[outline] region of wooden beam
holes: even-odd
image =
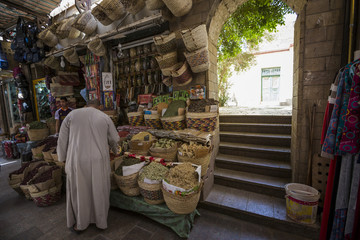
[[[9,7],[17,9],[29,14],[36,16],[47,17],[47,14],[41,13],[39,13],[28,8],[17,4],[7,0],[0,0],[0,3],[2,3],[8,6]]]

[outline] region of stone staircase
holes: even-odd
[[[286,209],[284,184],[291,182],[290,146],[291,142],[291,116],[220,116],[220,140],[219,153],[215,160],[214,185],[209,195],[202,204],[202,207],[237,217],[241,219],[264,225],[302,236],[306,238],[317,239],[319,232],[319,226],[315,225],[309,226],[296,223],[286,217]]]

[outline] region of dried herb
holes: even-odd
[[[31,181],[30,184],[35,184],[44,182],[49,180],[52,179],[52,173],[55,169],[56,170],[60,168],[59,166],[54,166],[52,167],[43,173],[42,174]]]
[[[47,128],[47,127],[46,123],[45,123],[38,121],[33,121],[35,122],[31,122],[29,125],[29,129],[42,129]]]
[[[162,138],[160,139],[155,143],[154,147],[157,148],[165,148],[165,149],[173,147],[176,143],[176,141],[172,139],[166,138]]]
[[[186,102],[182,100],[175,100],[170,103],[166,111],[163,116],[164,117],[171,117],[178,116],[178,109],[181,108],[186,108]]]
[[[206,106],[217,105],[218,105],[218,101],[217,101],[213,99],[203,99],[199,100],[191,100],[191,102],[188,108],[188,112],[195,112],[199,113],[201,112],[205,112],[205,110]]]
[[[29,167],[29,165],[37,161],[30,161],[32,162],[25,163],[21,168],[10,173],[9,175],[10,179],[13,174],[15,175],[22,174],[27,167]]]
[[[43,166],[47,166],[48,165],[45,161],[44,163],[41,163],[36,166],[33,170],[29,172],[22,182],[21,185],[26,185],[38,172],[39,168]]]
[[[168,168],[159,163],[153,162],[152,161],[149,165],[144,167],[139,177],[139,179],[142,183],[143,182],[145,177],[148,179],[152,180],[156,180],[160,181],[161,180],[165,177],[169,170]]]
[[[173,168],[170,169],[169,174],[166,180],[169,184],[182,188],[186,190],[191,189],[198,185],[198,173],[196,172],[194,167],[188,162],[177,165]]]
[[[116,174],[120,176],[124,175],[123,174],[123,170],[122,167],[125,166],[130,166],[140,163],[141,161],[140,159],[129,157],[124,157],[123,160],[119,166],[115,171]]]

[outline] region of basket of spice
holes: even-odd
[[[29,171],[27,175],[20,184],[20,187],[24,194],[26,198],[30,200],[32,199],[30,195],[29,188],[28,190],[29,185],[28,184],[38,173],[41,167],[48,166],[48,165],[49,164],[44,161],[39,161],[39,163],[30,171]]]
[[[36,121],[29,124],[27,124],[27,133],[29,137],[30,141],[39,141],[45,139],[48,135],[49,137],[49,130],[46,124],[42,122]]]
[[[154,157],[157,157],[162,158],[166,161],[170,161],[172,162],[176,161],[176,159],[178,144],[175,140],[167,138],[162,138],[152,145],[152,146],[149,150],[150,155]]]
[[[142,111],[140,112],[131,112],[127,113],[128,118],[129,122],[130,125],[133,126],[144,126],[145,124],[144,119],[144,115]]]
[[[184,114],[186,106],[186,102],[181,100],[175,100],[170,103],[161,120],[163,127],[166,130],[181,130],[186,128],[186,123]]]
[[[47,138],[46,141],[45,147],[43,148],[42,153],[44,157],[44,160],[47,161],[51,162],[55,160],[52,157],[52,153],[55,149],[57,145],[57,142],[58,138],[56,137],[51,136]]]
[[[191,100],[189,107],[188,106],[188,111],[186,115],[186,119],[187,127],[191,129],[194,129],[205,132],[211,132],[215,130],[217,125],[217,121],[218,115],[217,111],[218,101],[217,101],[213,99],[201,99],[197,100]],[[209,112],[212,106],[215,106],[216,111],[214,112]]]
[[[140,193],[140,189],[137,181],[138,179],[138,173],[144,165],[146,163],[137,158],[129,156],[125,156],[121,158],[123,159],[119,159],[115,161],[115,179],[118,186],[123,193],[128,196],[138,196]]]
[[[132,137],[130,143],[129,142],[130,150],[128,150],[132,153],[143,155],[145,156],[148,155],[150,147],[151,147],[154,141],[156,141],[156,139],[154,136],[147,132],[140,132]]]
[[[145,124],[148,128],[149,127],[156,129],[162,129],[161,121],[160,119],[160,115],[158,114],[145,114],[144,116]]]
[[[139,185],[141,194],[144,198],[145,202],[149,203],[150,204],[159,204],[164,202],[163,194],[161,189],[162,183],[161,184],[162,179],[166,176],[169,170],[167,167],[160,163],[155,162],[153,161],[148,165],[143,168],[139,173],[138,185]]]
[[[177,214],[190,214],[195,210],[200,198],[202,183],[200,176],[201,167],[190,163],[172,163],[173,167],[169,169],[169,174],[163,179],[162,184],[162,190],[165,202],[169,209],[173,212]]]
[[[57,149],[55,147],[54,149],[51,153],[51,156],[54,161],[58,161]]]
[[[201,176],[204,176],[207,172],[210,161],[210,147],[204,146],[200,144],[194,142],[190,142],[190,144],[186,143],[183,144],[179,147],[178,152],[178,158],[179,162],[187,162],[201,166]]]

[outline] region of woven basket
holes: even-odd
[[[129,121],[130,126],[144,126],[145,124],[144,120],[144,116],[143,112],[132,112],[127,114]]]
[[[47,46],[52,47],[56,46],[58,42],[58,38],[57,37],[54,33],[49,30],[51,29],[46,29],[39,33],[38,38],[40,38]]]
[[[87,46],[91,52],[98,56],[104,56],[106,53],[106,49],[101,39],[97,38],[89,42]]]
[[[162,158],[166,161],[172,162],[176,162],[177,150],[178,148],[176,144],[174,144],[174,146],[170,148],[163,149],[159,148],[155,148],[152,146],[149,150],[150,155],[154,157]]]
[[[31,200],[32,200],[29,190],[29,185],[20,185],[20,188],[23,193],[23,195],[24,195],[26,199]]]
[[[52,152],[54,151],[54,148],[49,149],[51,150],[45,152],[43,151],[42,153],[44,157],[44,160],[47,161],[52,161],[54,160],[52,156]]]
[[[60,64],[60,63],[56,57],[52,55],[50,56],[49,57],[45,59],[44,64],[45,65],[51,68],[56,70],[57,69],[59,68]]]
[[[191,10],[193,2],[191,1],[193,0],[163,0],[163,1],[167,7],[173,14],[174,16],[179,17],[186,15]]]
[[[30,141],[39,141],[44,139],[49,136],[49,129],[47,128],[43,128],[45,129],[29,129],[28,128],[27,133],[29,137]]]
[[[157,10],[163,8],[165,5],[163,1],[161,0],[146,0],[146,7],[150,10]]]
[[[177,52],[175,51],[162,55],[158,56],[155,57],[159,65],[160,69],[165,69],[175,65],[177,62]]]
[[[188,63],[191,68],[192,72],[197,73],[203,72],[209,70],[210,64],[209,57],[209,53],[207,47],[205,47],[203,48],[190,53],[184,53],[185,56]]]
[[[19,183],[11,184],[8,185],[19,194],[22,195],[24,195],[24,193],[20,187],[20,181]]]
[[[186,63],[188,62],[184,62],[177,65],[171,73],[172,79],[173,77],[173,82],[176,83],[177,86],[184,86],[189,84],[192,80],[192,73],[188,64]]]
[[[54,135],[56,132],[56,122],[47,122],[47,127],[48,125],[50,135]]]
[[[124,7],[122,3],[118,0],[103,0],[99,5],[101,6],[103,11],[107,16],[110,19],[114,21],[118,20],[122,18],[126,15],[126,12]]]
[[[176,37],[175,33],[172,33],[168,35],[163,35],[154,37],[153,39],[156,46],[157,52],[160,54],[164,54],[175,51],[177,46],[176,43]]]
[[[44,207],[52,205],[59,201],[61,198],[61,188],[62,184],[57,185],[59,186],[55,186],[47,190],[35,193],[30,191],[31,198],[32,198],[35,203],[38,207]]]
[[[196,208],[200,198],[201,191],[203,184],[201,181],[199,189],[191,194],[184,196],[176,195],[168,192],[162,187],[161,189],[163,193],[164,199],[166,204],[171,211],[177,214],[189,214],[193,212]]]
[[[145,202],[152,205],[160,204],[164,202],[163,194],[161,188],[162,185],[161,182],[158,184],[149,184],[142,182],[138,181],[138,184],[140,189],[140,193],[144,198]]]
[[[161,119],[162,125],[165,130],[182,130],[186,128],[186,124],[185,115],[181,115],[183,116],[167,117],[162,117]]]
[[[69,49],[68,49],[64,51],[63,55],[67,61],[73,64],[78,63],[79,61],[79,57],[77,53],[75,48],[71,48]]]
[[[150,127],[154,129],[162,129],[162,127],[160,117],[158,114],[146,114],[144,115],[145,125],[148,127]]]
[[[62,171],[63,174],[67,174],[65,172],[65,162],[55,161],[55,164],[60,167],[61,167]]]
[[[61,21],[57,21],[59,22],[55,22],[50,25],[47,29],[52,32],[52,33],[56,35],[56,31],[59,26],[61,25]]]
[[[74,22],[72,26],[80,31],[86,33],[84,34],[90,35],[96,31],[97,27],[97,22],[93,15],[92,15],[90,11],[86,11],[86,12],[81,13],[78,18]]]
[[[145,3],[144,0],[120,0],[120,1],[124,6],[127,12],[132,13],[130,14],[135,15],[145,7]]]
[[[31,149],[33,156],[39,155],[42,154],[42,151],[45,147],[45,143],[44,145],[34,148]]]
[[[196,51],[196,50],[207,47],[208,45],[208,37],[205,23],[194,28],[181,31],[181,35],[187,50],[190,52]]]
[[[100,5],[98,5],[93,9],[92,9],[91,13],[102,25],[106,26],[110,25],[113,21],[107,16]]]
[[[188,112],[186,115],[186,120],[187,128],[194,129],[204,132],[211,132],[215,130],[216,129],[217,121],[217,113],[194,113]]]
[[[128,176],[118,176],[116,173],[115,176],[116,182],[118,186],[123,193],[128,196],[136,196],[140,195],[140,190],[139,186],[137,182],[138,177],[138,173],[135,173]]]
[[[148,151],[154,142],[155,141],[143,141],[137,140],[133,140],[129,142],[129,146],[131,150],[137,150],[144,151]]]
[[[209,166],[211,154],[207,154],[206,156],[199,158],[191,158],[183,156],[182,156],[178,153],[177,155],[179,162],[189,162],[193,164],[200,165],[201,165],[201,176],[203,177],[207,172]]]
[[[56,35],[59,39],[63,39],[68,38],[70,31],[72,27],[72,19],[70,18],[68,18],[61,21],[59,26],[56,30]]]

